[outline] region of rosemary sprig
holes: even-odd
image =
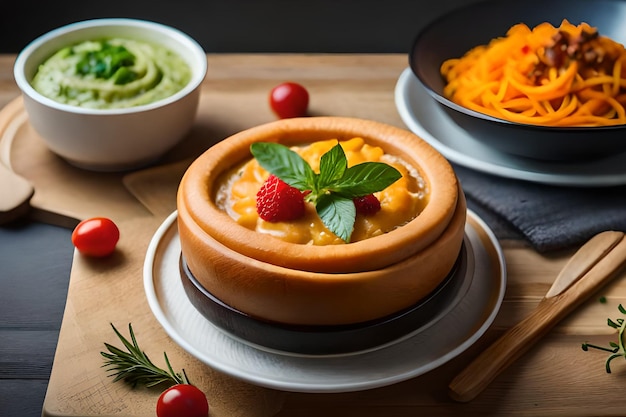
[[[626,327],[626,320],[623,318],[616,319],[615,321],[609,318],[607,321],[607,325],[618,330],[618,342],[609,342],[610,348],[595,345],[587,343],[582,343],[582,349],[587,352],[589,348],[592,348],[612,353],[607,359],[605,366],[607,374],[611,372],[610,364],[613,359],[620,357],[626,357],[626,350],[624,347],[624,334]],[[626,315],[626,309],[621,304],[617,307],[622,314]]]
[[[164,351],[164,356],[168,371],[164,370],[156,366],[140,348],[135,337],[131,324],[129,324],[129,332],[132,343],[128,340],[111,323],[111,326],[118,337],[126,347],[127,351],[124,351],[107,343],[103,343],[109,352],[100,352],[105,359],[105,363],[102,367],[111,372],[115,382],[122,380],[134,387],[138,385],[143,385],[147,387],[153,387],[163,383],[168,383],[169,385],[182,384],[190,384],[184,369],[179,373],[174,372],[166,353]]]

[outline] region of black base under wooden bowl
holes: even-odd
[[[306,325],[302,326],[265,321],[246,314],[226,304],[210,293],[198,282],[189,269],[182,254],[180,258],[180,273],[185,292],[192,305],[213,324],[228,334],[246,343],[263,349],[276,350],[288,353],[312,355],[328,355],[355,352],[376,348],[402,338],[433,322],[439,318],[463,296],[472,278],[473,270],[469,265],[473,260],[469,246],[464,242],[458,258],[453,268],[444,281],[428,296],[416,304],[395,314],[378,319],[350,325],[322,325],[318,326]]]

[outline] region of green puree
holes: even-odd
[[[111,38],[84,42],[61,49],[41,64],[32,82],[32,86],[41,94],[58,102],[88,108],[110,109],[131,107],[150,103],[172,95],[183,88],[191,79],[191,71],[187,63],[177,54],[161,46],[129,39]]]

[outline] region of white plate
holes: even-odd
[[[465,130],[456,124],[427,92],[414,75],[409,67],[401,73],[395,88],[395,103],[400,116],[409,129],[429,143],[450,161],[474,170],[498,176],[554,185],[571,186],[609,186],[626,184],[626,153],[589,162],[579,163],[563,163],[535,160],[506,154],[490,148],[478,141]]]
[[[506,269],[503,253],[493,233],[483,221],[472,212],[468,210],[468,220],[465,230],[466,240],[471,245],[474,258],[471,284],[465,297],[448,314],[426,329],[380,349],[339,356],[302,356],[285,354],[259,349],[230,337],[216,327],[196,310],[186,297],[179,274],[180,245],[176,223],[177,212],[172,213],[157,230],[149,245],[144,266],[144,287],[151,310],[168,335],[185,350],[212,368],[254,384],[281,390],[303,392],[343,392],[363,390],[389,385],[421,375],[447,362],[467,349],[488,329],[500,308],[506,287]]]

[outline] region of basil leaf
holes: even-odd
[[[329,190],[339,194],[347,198],[352,198],[359,197],[383,190],[401,177],[401,173],[393,167],[384,163],[378,162],[365,162],[351,167],[346,170],[342,178],[330,187]]]
[[[356,209],[352,199],[342,197],[336,194],[324,194],[319,196],[316,206],[316,210],[324,225],[333,233],[347,243],[350,243],[350,238],[354,228],[354,224],[356,216]]]
[[[349,244],[356,217],[356,210],[353,199],[383,190],[401,177],[401,173],[391,166],[380,162],[366,162],[348,168],[348,163],[344,150],[338,143],[321,157],[320,164],[320,173],[316,174],[308,163],[297,153],[286,146],[276,143],[259,142],[251,145],[249,149],[262,168],[281,179],[288,184],[302,191],[311,191],[306,195],[305,200],[314,204],[321,220],[327,229]]]
[[[288,184],[302,191],[316,189],[316,175],[310,166],[300,155],[283,145],[275,143],[258,142],[252,144],[250,148],[251,152],[261,166],[267,171],[276,176]]]
[[[321,156],[320,163],[320,171],[318,179],[318,185],[319,189],[324,189],[330,186],[340,179],[342,178],[347,168],[347,159],[343,148],[337,143],[332,149]]]

